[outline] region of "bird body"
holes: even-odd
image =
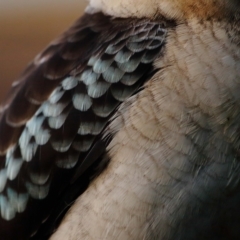
[[[130,1],[90,0],[85,15],[37,57],[15,85],[3,108],[0,124],[0,149],[4,164],[0,173],[0,187],[2,191],[0,198],[1,217],[0,228],[5,239],[13,239],[14,233],[8,229],[17,229],[21,234],[21,238],[44,239],[53,233],[50,239],[107,239],[159,239],[163,240],[218,239],[238,239],[240,186],[239,181],[240,165],[239,161],[240,77],[240,33],[238,28],[240,4],[236,1],[224,1],[202,0],[197,2],[189,0]],[[62,214],[72,203],[73,205],[57,227]],[[19,200],[14,202],[12,196],[17,192]],[[30,231],[25,224],[32,221]]]
[[[239,119],[239,82],[235,80],[239,78],[239,52],[238,47],[227,43],[228,36],[221,24],[212,22],[203,23],[193,20],[189,25],[183,24],[169,31],[163,56],[155,61],[155,66],[160,69],[145,86],[143,90],[122,104],[106,131],[117,132],[108,149],[111,161],[106,170],[97,178],[93,182],[89,188],[77,201],[70,211],[63,224],[52,239],[59,239],[61,235],[66,239],[120,239],[219,239],[224,236],[220,227],[225,222],[238,222],[238,208],[231,204],[239,197],[239,193],[227,200],[232,180],[236,180],[239,175],[239,164],[235,158],[239,144],[239,137],[237,132]],[[232,226],[227,226],[238,238]],[[230,219],[225,215],[231,215]],[[70,235],[68,229],[72,229]]]

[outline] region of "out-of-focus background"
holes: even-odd
[[[3,99],[11,84],[20,74],[31,60],[52,40],[56,37],[74,22],[77,18],[81,16],[87,3],[87,0],[0,0],[0,101]]]

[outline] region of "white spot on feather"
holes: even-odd
[[[29,161],[30,161],[32,157],[35,153],[36,149],[36,145],[34,143],[30,143],[32,136],[29,132],[27,128],[25,128],[21,135],[20,139],[19,137],[19,142],[20,150],[24,160]]]
[[[51,104],[54,104],[58,102],[61,98],[65,92],[65,91],[62,90],[62,87],[57,87],[51,94],[48,100]]]
[[[35,136],[35,140],[38,145],[45,145],[49,140],[51,136],[50,131],[47,129],[43,130],[42,128],[41,131],[37,134]]]
[[[101,122],[95,121],[97,122],[81,122],[80,126],[78,130],[78,134],[82,135],[93,134],[91,135],[96,135],[100,134],[104,127],[106,123],[105,122]]]
[[[0,197],[0,202],[1,214],[2,218],[8,221],[12,220],[15,216],[16,215],[16,211],[15,211],[13,206],[9,203],[7,197],[6,197],[2,195]]]
[[[106,71],[112,63],[113,61],[113,59],[104,60],[100,59],[98,59],[94,64],[93,69],[95,73],[100,74]]]
[[[60,102],[56,104],[51,104],[50,102],[46,102],[41,106],[43,114],[47,117],[56,117],[60,115],[63,111],[65,107],[66,107],[68,103],[60,103]]]
[[[29,175],[32,182],[33,183],[38,185],[42,185],[46,184],[46,183],[48,180],[50,176],[50,173],[36,173],[30,172]]]
[[[101,81],[103,82],[97,82],[93,84],[89,85],[87,91],[88,91],[88,95],[93,98],[98,98],[105,94],[108,89],[109,89],[110,85],[109,83],[105,82]]]
[[[76,154],[69,154],[66,159],[60,159],[56,160],[56,164],[59,168],[70,169],[74,167],[75,167],[76,163],[77,164],[79,156],[79,153],[74,153]]]
[[[64,139],[62,140],[56,141],[52,141],[51,144],[54,150],[58,151],[59,152],[67,152],[65,151],[69,150],[70,147],[72,143],[72,139]]]
[[[93,66],[98,59],[96,56],[92,56],[89,60],[87,65],[89,66]]]
[[[32,136],[33,135],[38,134],[40,130],[45,119],[45,117],[43,116],[37,117],[35,116],[33,117],[28,121],[26,125],[28,128],[28,130]]]
[[[28,200],[29,197],[27,193],[23,194],[24,193],[18,194],[17,192],[10,188],[7,189],[7,194],[9,201],[10,205],[19,213],[24,212],[24,211],[26,208],[26,207]]]
[[[73,104],[75,108],[81,111],[87,111],[92,105],[92,99],[86,94],[74,94],[73,99]]]
[[[85,83],[87,85],[88,85],[92,84],[96,82],[100,75],[101,74],[98,74],[92,71],[92,69],[87,69],[89,70],[85,70],[80,76],[79,79]]]
[[[25,182],[27,183],[25,185],[28,191],[28,192],[32,198],[37,199],[42,199],[46,198],[47,194],[48,196],[49,188],[51,186],[47,185],[42,186],[33,184],[29,182]]]
[[[29,142],[32,136],[30,134],[27,128],[25,128],[21,135],[19,139],[19,144],[21,149],[24,149],[25,147]]]
[[[7,167],[7,176],[9,180],[14,180],[17,176],[21,168],[23,161],[22,159],[14,159],[12,156],[9,161]]]
[[[124,71],[123,71],[117,67],[111,66],[102,74],[102,75],[105,80],[110,83],[116,83],[123,77],[124,73]]]
[[[28,162],[31,161],[35,154],[37,150],[37,146],[38,147],[36,143],[34,142],[30,143],[28,143],[25,147],[20,149],[21,151],[22,156],[24,160]]]
[[[67,77],[69,78],[64,79],[62,83],[62,86],[64,90],[70,90],[74,88],[78,85],[78,80],[76,78],[72,77]]]
[[[57,117],[50,117],[48,118],[48,122],[49,126],[53,129],[58,129],[62,127],[68,115],[69,114],[62,114]]]

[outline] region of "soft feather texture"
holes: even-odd
[[[238,0],[217,0],[219,1],[211,0],[149,0],[89,0],[89,5],[86,10],[88,12],[94,12],[101,11],[109,15],[120,17],[135,17],[142,18],[140,17],[157,18],[163,16],[169,19],[181,20],[186,19],[193,18],[198,17],[196,18],[206,19],[210,17],[222,18],[234,14],[237,8],[239,8],[240,4]]]
[[[25,71],[18,82],[14,84],[12,89],[2,106],[0,122],[0,152],[1,156],[0,185],[0,236],[5,239],[26,239],[38,232],[35,237],[42,239],[52,232],[56,219],[50,216],[53,206],[59,205],[58,212],[64,210],[74,199],[76,188],[79,195],[87,186],[91,177],[97,172],[93,167],[86,174],[86,170],[97,162],[101,162],[109,137],[103,138],[102,132],[116,109],[120,104],[136,92],[142,84],[146,82],[152,70],[152,63],[163,50],[166,34],[166,21],[152,21],[148,19],[113,19],[100,13],[92,15],[86,14],[75,23],[72,27],[38,55]],[[49,230],[37,231],[42,222],[49,218],[46,224]],[[75,181],[81,181],[77,186],[73,185]],[[72,185],[73,191],[68,192]],[[59,219],[59,213],[54,217]]]
[[[106,134],[114,131],[116,134],[107,148],[111,160],[107,169],[97,178],[93,182],[86,192],[80,196],[65,218],[61,226],[51,239],[56,240],[62,237],[69,240],[84,239],[93,240],[97,239],[118,240],[146,239],[211,240],[239,239],[240,207],[239,209],[240,189],[239,179],[240,171],[239,155],[240,139],[239,133],[240,107],[240,60],[238,18],[231,18],[227,19],[209,19],[205,21],[194,18],[178,25],[173,29],[169,29],[164,54],[155,60],[154,64],[159,70],[144,86],[144,90],[124,102],[119,109],[106,130]]]
[[[1,161],[0,180],[1,236],[5,239],[27,239],[30,235],[37,240],[47,238],[62,215],[76,197],[80,196],[66,216],[52,239],[130,239],[177,239],[182,240],[201,239],[239,239],[239,194],[239,163],[240,73],[239,28],[239,1],[212,0],[190,1],[173,0],[151,1],[106,1],[91,1],[90,11],[100,10],[103,6],[106,14],[125,17],[119,19],[99,13],[87,14],[36,58],[12,89],[2,108],[0,127],[0,141]],[[138,18],[125,18],[130,15]]]

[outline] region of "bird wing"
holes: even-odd
[[[59,209],[64,209],[80,194],[86,189],[92,177],[100,172],[107,164],[106,147],[115,133],[104,136],[103,132],[117,108],[132,95],[138,91],[154,72],[153,61],[163,53],[167,30],[167,22],[163,19],[156,20],[144,19],[123,19],[106,16],[101,13],[86,14],[35,58],[15,83],[1,106],[0,122],[0,236],[4,239],[26,239],[35,234],[44,221],[56,222],[56,218],[59,218]]]

